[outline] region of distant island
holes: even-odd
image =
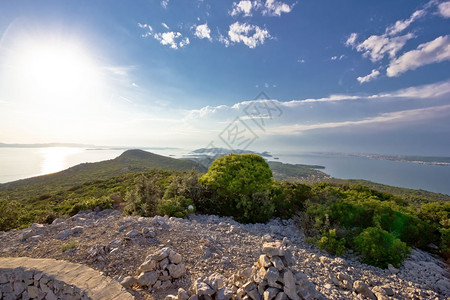
[[[71,143],[44,143],[24,144],[15,143],[11,144],[5,143],[0,143],[0,148],[42,148],[59,147],[80,148],[92,148],[97,147],[94,145],[85,144]]]
[[[362,153],[345,153],[323,152],[318,152],[318,154],[321,154],[337,156],[360,157],[377,160],[385,160],[401,162],[407,162],[426,165],[450,166],[450,157],[421,156],[397,155],[368,154]]]
[[[243,154],[252,153],[257,154],[263,157],[272,157],[272,155],[267,151],[260,153],[248,150],[236,149],[229,149],[217,147],[213,148],[202,148],[191,151],[195,154],[210,155],[224,155],[232,153],[239,154]]]

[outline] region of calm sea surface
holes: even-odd
[[[350,179],[364,179],[379,183],[408,188],[425,190],[450,195],[450,166],[423,165],[413,163],[371,159],[360,157],[352,157],[328,155],[308,154],[302,154],[298,155],[278,155],[280,161],[288,163],[310,164],[326,166],[324,172],[335,178]]]
[[[354,179],[364,179],[380,183],[409,188],[426,190],[450,195],[450,166],[421,165],[405,162],[375,160],[359,157],[349,157],[313,154],[275,154],[281,162],[292,163],[321,165],[327,167],[323,171],[335,178]],[[61,171],[77,164],[87,162],[95,162],[114,158],[120,155],[125,150],[90,150],[79,148],[0,148],[0,183]],[[181,149],[150,149],[144,149],[165,156],[181,157],[189,151]]]

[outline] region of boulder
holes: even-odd
[[[157,266],[157,262],[154,260],[150,258],[149,260],[147,256],[147,258],[140,266],[138,270],[138,272],[146,272],[155,270]]]
[[[177,300],[187,300],[189,299],[189,295],[188,294],[183,288],[179,288],[178,291],[177,296]]]
[[[210,296],[214,294],[215,292],[209,285],[202,281],[198,280],[194,285],[195,285],[195,293],[200,296],[204,295],[208,295]]]
[[[154,238],[156,237],[156,233],[150,228],[147,227],[142,229],[141,233],[144,238]]]
[[[136,238],[140,236],[140,233],[136,230],[132,230],[126,233],[126,237],[131,238],[131,239]]]
[[[124,278],[120,281],[120,284],[124,287],[128,289],[130,289],[132,285],[133,285],[138,282],[137,281],[134,277],[128,276]]]
[[[57,239],[62,239],[62,240],[67,238],[71,235],[70,234],[69,230],[63,230],[59,232],[56,236]]]
[[[185,267],[183,263],[177,265],[175,264],[169,264],[167,268],[169,271],[170,276],[171,276],[176,279],[181,277],[185,275],[186,273]]]
[[[178,264],[182,262],[182,256],[174,251],[172,250],[170,250],[169,253],[169,258],[170,262],[174,264]]]
[[[377,300],[376,296],[373,293],[365,283],[361,281],[355,281],[353,285],[354,290],[358,293],[368,298],[373,300]]]
[[[152,255],[152,259],[153,259],[159,262],[160,261],[164,259],[169,256],[170,249],[168,246],[157,251]]]
[[[266,300],[271,300],[277,296],[277,295],[282,291],[276,288],[269,288],[265,290],[263,294],[263,299]]]
[[[228,300],[232,299],[233,293],[231,289],[227,287],[221,287],[217,292],[215,296],[215,300]]]
[[[80,226],[76,226],[72,228],[71,227],[71,231],[70,229],[72,235],[77,235],[82,234],[84,227]]]
[[[269,268],[265,276],[265,278],[270,286],[273,287],[281,287],[276,282],[279,277],[279,273],[277,269],[274,267],[269,267]]]
[[[300,300],[300,299],[297,293],[296,283],[294,277],[293,273],[289,270],[286,270],[286,271],[283,278],[284,280],[284,292],[290,299],[295,300]]]
[[[284,256],[285,252],[285,251],[282,247],[282,243],[278,242],[273,242],[275,243],[264,243],[262,249],[263,253],[270,257],[275,256]]]
[[[137,283],[143,286],[151,286],[157,282],[159,276],[159,272],[155,271],[152,271],[150,272],[141,273],[137,279]]]

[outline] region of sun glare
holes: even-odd
[[[23,44],[19,51],[15,55],[15,70],[17,81],[22,89],[22,93],[26,93],[26,97],[42,107],[46,107],[50,106],[53,109],[64,108],[65,110],[72,109],[74,105],[86,104],[93,100],[98,94],[99,87],[101,86],[101,77],[99,73],[99,69],[83,48],[79,45],[73,42],[61,41],[50,41],[46,40],[38,41],[33,40]]]
[[[62,170],[68,167],[67,158],[71,155],[79,153],[82,149],[76,148],[54,147],[56,148],[44,148],[40,149],[40,153],[43,157],[41,168],[41,174],[47,174],[57,172]]]

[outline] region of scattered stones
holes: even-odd
[[[385,270],[363,264],[358,261],[358,256],[347,253],[342,257],[335,257],[325,253],[304,241],[304,236],[292,220],[274,219],[265,224],[238,224],[232,218],[201,215],[192,215],[185,219],[162,217],[148,218],[136,217],[122,217],[118,211],[105,210],[97,212],[82,212],[65,220],[59,220],[53,225],[35,225],[29,228],[1,233],[0,256],[55,257],[82,263],[116,278],[121,282],[128,276],[132,276],[129,283],[124,282],[125,286],[129,285],[139,300],[152,295],[156,300],[162,300],[166,295],[164,288],[171,288],[177,297],[177,289],[182,286],[191,300],[212,300],[207,297],[198,297],[189,286],[198,279],[215,273],[227,276],[222,287],[212,297],[221,298],[227,295],[222,289],[230,290],[235,299],[239,293],[241,300],[263,299],[268,300],[291,300],[284,290],[292,292],[285,284],[285,275],[287,268],[292,272],[298,297],[305,299],[316,298],[319,292],[329,299],[362,299],[367,297],[353,289],[354,281],[363,281],[378,299],[448,299],[450,294],[448,266],[444,262],[428,253],[413,248],[411,254],[399,268],[391,267]],[[160,271],[158,279],[151,288],[140,287],[136,279],[144,272]],[[76,251],[61,252],[61,245],[73,234],[71,229],[80,225],[81,232],[75,231],[78,246]],[[177,250],[177,256],[170,252],[161,261],[154,261],[142,254],[154,254],[166,246]],[[178,265],[184,263],[184,271],[189,274],[176,279],[172,277],[178,270],[183,274],[183,268],[171,266],[172,274],[169,269],[170,264]],[[128,238],[125,233],[138,231],[137,238]],[[22,293],[23,297],[36,292],[27,288]],[[268,272],[269,268],[275,269],[279,276],[272,279],[272,271]],[[62,232],[70,235],[66,238],[56,238]],[[208,285],[215,285],[205,277],[203,281]],[[279,251],[284,251],[284,256],[274,255]],[[257,287],[249,290],[254,285],[247,285],[251,280]],[[261,252],[261,246],[266,243],[265,252]],[[4,286],[3,279],[0,275],[0,286]],[[122,233],[117,231],[118,227],[123,227]],[[286,282],[292,279],[286,274]],[[257,259],[257,266],[251,267]],[[14,284],[9,287],[14,292]],[[15,288],[20,292],[20,284]],[[249,293],[243,289],[244,284]]]
[[[233,291],[228,287],[224,285],[225,279],[222,275],[215,273],[207,277],[203,276],[195,281],[191,289],[191,292],[186,292],[183,288],[179,288],[177,297],[169,295],[170,299],[185,300],[213,299],[218,300],[231,300],[233,296]],[[260,300],[260,298],[256,299]]]
[[[177,253],[167,246],[147,256],[145,260],[138,269],[139,275],[136,281],[139,285],[157,289],[165,289],[171,287],[174,280],[182,277],[186,274],[186,270],[181,255]]]

